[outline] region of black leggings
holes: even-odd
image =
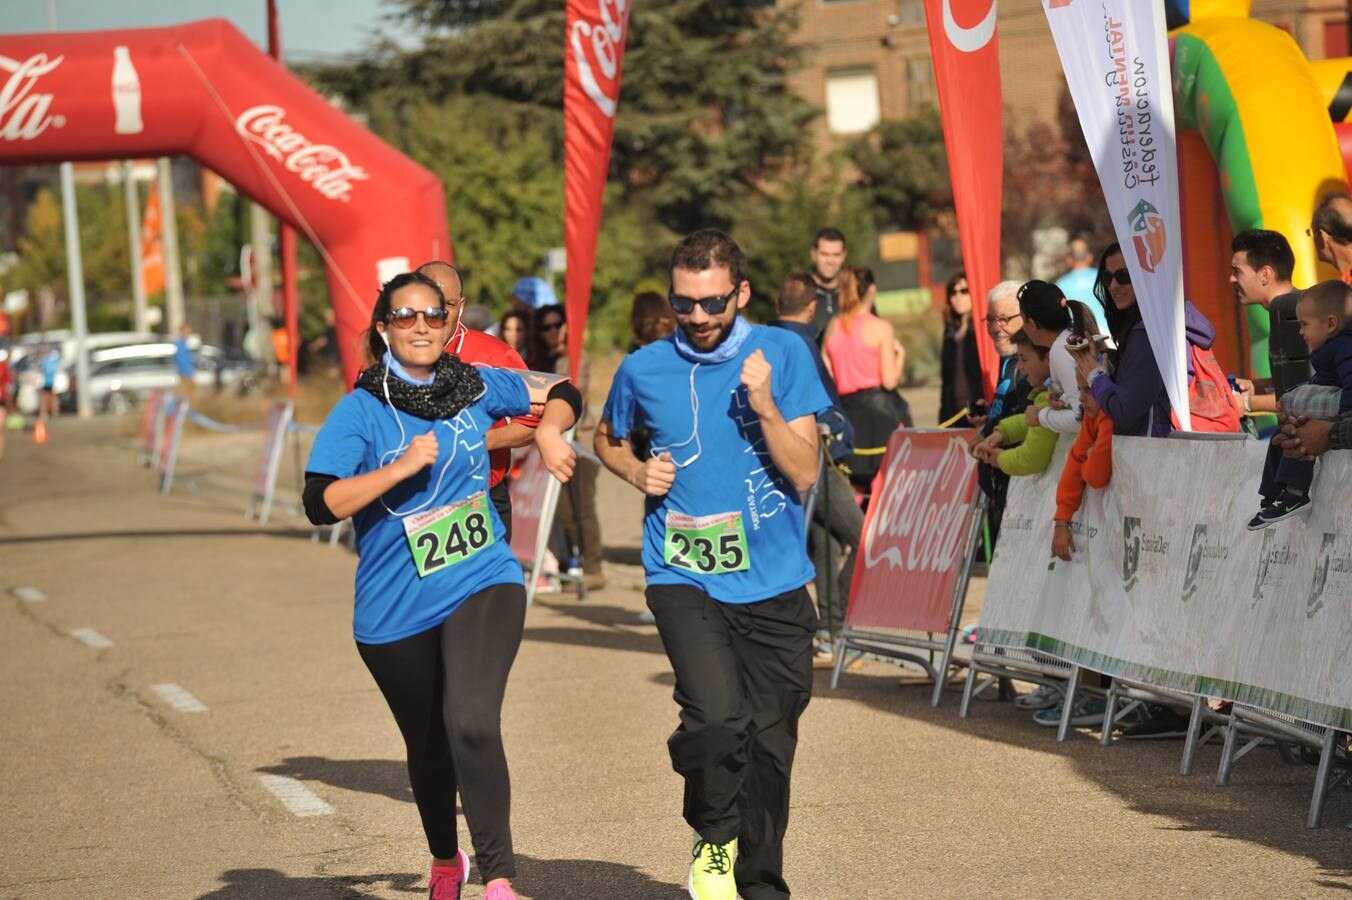
[[[500,717],[506,682],[522,637],[526,596],[522,584],[502,584],[489,587],[465,600],[440,626],[389,644],[357,644],[360,655],[383,693],[406,743],[410,783],[433,857],[453,860],[458,849],[455,808],[457,786],[483,880],[515,876],[510,822],[510,780],[501,738]]]

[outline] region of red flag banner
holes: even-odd
[[[973,318],[979,327],[985,318],[988,291],[1001,280],[1001,209],[1003,178],[1003,143],[1002,98],[997,29],[997,0],[925,0],[925,11],[963,259],[973,306]],[[993,395],[999,359],[985,328],[977,327],[978,347],[988,399]]]
[[[967,450],[971,429],[936,431],[895,431],[889,440],[884,461],[874,482],[854,571],[846,617],[847,627],[882,627],[933,632],[948,631],[956,581],[964,569],[962,556],[970,516],[977,494],[976,462]]]
[[[564,101],[565,127],[565,190],[566,310],[570,373],[577,375],[591,293],[597,241],[610,155],[630,11],[630,0],[567,0]]]

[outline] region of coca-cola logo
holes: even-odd
[[[346,154],[332,145],[316,144],[284,122],[286,112],[281,106],[261,105],[246,110],[236,119],[236,132],[244,138],[262,147],[267,154],[282,163],[285,169],[296,174],[327,199],[349,202],[353,181],[369,180],[370,176],[362,167],[353,165]]]
[[[960,51],[970,53],[983,49],[995,34],[997,19],[997,0],[990,0],[987,12],[977,24],[971,27],[963,27],[957,24],[953,14],[951,0],[942,0],[943,29],[951,44]]]
[[[912,464],[913,442],[910,437],[904,439],[888,463],[881,489],[873,501],[875,509],[864,539],[865,565],[871,568],[884,560],[895,568],[908,571],[945,572],[954,565],[962,543],[961,537],[970,506],[969,486],[973,483],[976,462],[967,451],[965,442],[957,436],[949,440],[937,465],[923,469]]]
[[[58,67],[64,61],[64,55],[51,59],[44,53],[36,53],[23,62],[0,55],[0,70],[10,72],[9,77],[0,90],[0,139],[11,141],[31,141],[43,134],[50,127],[62,128],[66,122],[64,116],[50,114],[53,94],[36,93],[34,89],[38,79]]]
[[[629,16],[629,0],[597,0],[599,24],[578,20],[573,23],[570,36],[570,43],[583,91],[606,117],[614,118],[618,99],[618,80]],[[597,79],[598,69],[605,85]]]

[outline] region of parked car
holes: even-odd
[[[102,350],[91,354],[88,393],[93,410],[117,413],[125,412],[155,389],[173,390],[180,382],[174,364],[175,346],[172,342],[157,342]],[[255,363],[241,354],[211,345],[199,345],[195,351],[196,367],[194,382],[199,390],[233,387],[244,394],[256,385]],[[62,409],[75,409],[77,402],[77,384],[72,372],[69,390],[60,396]]]
[[[11,366],[17,386],[16,405],[19,411],[28,414],[36,413],[43,381],[41,362],[49,347],[55,346],[60,351],[60,362],[54,383],[54,390],[58,397],[70,391],[70,373],[74,368],[76,360],[76,341],[67,330],[26,335],[17,341],[11,351]],[[99,350],[136,344],[144,344],[161,341],[160,337],[151,333],[129,332],[106,332],[86,335],[86,344],[91,353]]]

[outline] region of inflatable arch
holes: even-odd
[[[1346,190],[1348,165],[1329,113],[1329,90],[1321,84],[1333,76],[1316,79],[1315,70],[1289,35],[1273,26],[1246,18],[1247,3],[1210,3],[1202,19],[1201,3],[1192,3],[1194,21],[1173,32],[1173,77],[1181,161],[1187,293],[1218,326],[1220,355],[1226,367],[1267,378],[1267,315],[1258,307],[1248,309],[1249,358],[1247,367],[1240,364],[1245,337],[1228,279],[1232,233],[1253,227],[1279,231],[1289,239],[1296,256],[1294,283],[1304,285],[1337,274],[1316,260],[1313,242],[1305,236],[1317,198],[1331,190]],[[1348,59],[1333,62],[1346,73]]]
[[[309,239],[324,257],[344,376],[350,384],[362,364],[359,340],[381,281],[429,259],[451,258],[441,181],[327,102],[223,20],[208,20],[169,28],[0,36],[0,103],[0,164],[132,158],[186,154],[212,169]]]

